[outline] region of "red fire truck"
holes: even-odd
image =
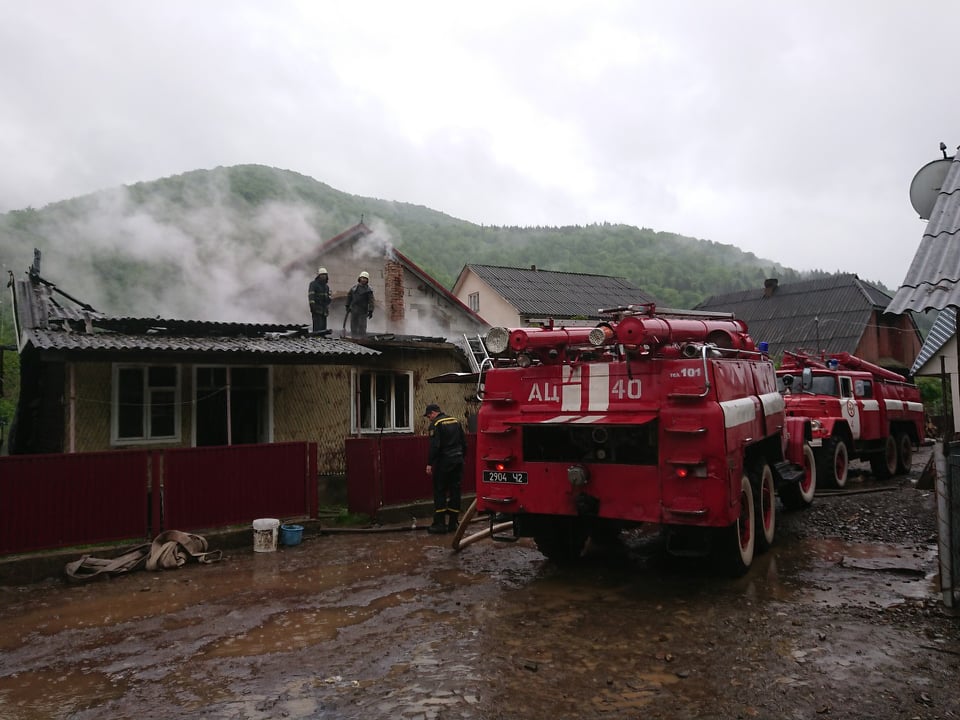
[[[532,537],[546,557],[561,561],[580,556],[588,538],[603,539],[643,522],[657,524],[666,531],[667,550],[678,554],[715,553],[735,575],[747,571],[756,552],[764,551],[774,540],[777,492],[786,508],[800,508],[812,503],[816,482],[808,419],[786,416],[772,361],[755,346],[744,323],[728,315],[662,310],[646,305],[602,311],[610,320],[595,327],[492,328],[485,341],[494,363],[481,377],[477,441],[476,510],[491,515],[491,528],[512,527],[513,537]]]
[[[874,475],[881,480],[910,470],[914,445],[924,442],[924,412],[918,387],[899,374],[846,353],[839,353],[817,357],[799,352],[786,352],[777,374],[779,386],[784,395],[787,416],[809,417],[813,420],[813,434],[811,442],[818,467],[818,477],[822,485],[843,488],[847,483],[849,459],[868,460]]]

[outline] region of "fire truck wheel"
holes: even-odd
[[[780,495],[786,510],[800,510],[810,506],[814,500],[817,481],[817,470],[813,451],[808,444],[804,444],[803,453],[803,466],[804,474],[802,479],[796,484],[792,483],[782,488]]]
[[[755,523],[756,530],[755,549],[756,553],[763,553],[767,551],[774,541],[776,520],[776,500],[773,473],[768,463],[760,462],[751,469],[750,476],[751,485],[754,497]]]
[[[896,474],[898,458],[897,453],[897,443],[894,436],[890,435],[885,438],[883,450],[881,454],[875,454],[870,457],[871,472],[876,480],[885,480]]]
[[[848,473],[849,457],[846,441],[839,437],[832,437],[823,443],[819,457],[817,472],[818,478],[826,486],[841,489],[846,485]]]
[[[730,575],[737,577],[746,573],[752,563],[755,549],[754,505],[752,489],[748,477],[743,475],[741,481],[741,488],[740,515],[736,522],[725,528],[721,528],[716,548],[720,560]]]
[[[906,433],[898,433],[896,442],[897,448],[897,472],[905,474],[909,473],[912,467],[913,449],[913,443],[911,437]]]

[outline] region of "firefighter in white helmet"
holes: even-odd
[[[319,333],[327,330],[327,318],[332,297],[328,283],[328,275],[326,267],[320,267],[315,278],[310,282],[308,290],[308,299],[312,320],[312,333]]]
[[[367,320],[373,317],[374,303],[374,294],[372,289],[369,285],[369,273],[364,271],[359,274],[356,284],[348,291],[346,306],[346,312],[350,319],[350,337],[360,338],[366,335]]]

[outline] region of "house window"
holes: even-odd
[[[113,442],[144,442],[178,440],[180,435],[180,367],[173,365],[160,366],[142,365],[113,365],[111,436]]]
[[[269,442],[271,438],[270,427],[270,370],[264,367],[198,366],[195,370],[194,392],[195,396],[195,446],[203,446],[249,444]]]
[[[354,402],[351,411],[351,424],[353,432],[374,432],[378,431],[401,432],[413,432],[412,383],[412,372],[377,372],[357,371],[352,378]]]
[[[479,292],[473,292],[468,295],[469,308],[474,312],[479,312],[480,306],[480,299]]]

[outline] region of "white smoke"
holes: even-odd
[[[261,206],[253,216],[245,216],[227,203],[228,192],[212,181],[206,189],[212,204],[188,209],[160,198],[143,205],[133,202],[128,188],[122,188],[93,195],[84,212],[43,231],[41,274],[60,288],[109,315],[244,322],[306,323],[305,282],[291,282],[283,272],[284,265],[315,249],[323,242],[317,210],[307,205],[277,202]],[[130,272],[136,262],[153,266],[160,277],[172,276],[156,290],[150,287],[153,278],[122,278],[125,288],[121,305],[96,278],[101,272],[109,276]],[[108,257],[112,267],[93,268],[92,256]]]

